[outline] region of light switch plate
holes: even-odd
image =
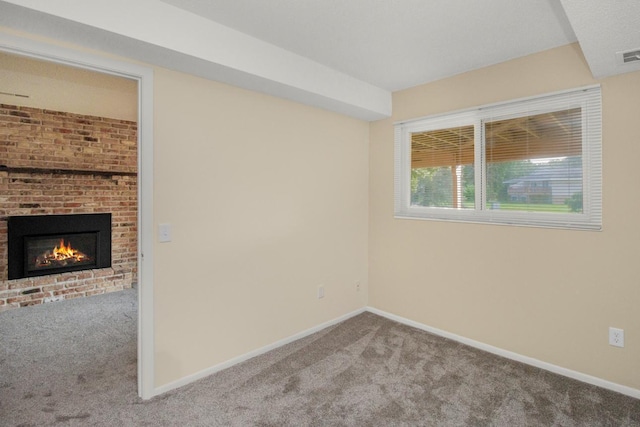
[[[163,223],[165,224],[159,224],[158,227],[158,238],[159,242],[170,242],[171,240],[171,225],[167,223]]]

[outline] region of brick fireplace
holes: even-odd
[[[33,108],[0,104],[0,310],[15,308],[72,298],[88,296],[130,288],[137,281],[137,124],[130,121]],[[10,217],[100,214],[111,214],[111,266],[106,268],[97,267],[84,270],[9,279],[8,256],[8,221]]]

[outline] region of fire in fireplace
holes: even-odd
[[[87,233],[74,236],[61,237],[59,243],[52,247],[51,241],[57,241],[57,238],[47,239],[27,239],[27,268],[34,270],[50,268],[60,268],[72,265],[88,264],[92,264],[95,258],[88,255],[71,245],[71,239],[84,241],[85,243],[78,247],[87,247],[86,251],[88,252],[95,247],[94,233]],[[36,244],[31,243],[32,241]]]
[[[111,214],[102,214],[18,216],[8,218],[9,279],[13,279],[87,269],[111,267]]]

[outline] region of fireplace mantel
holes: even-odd
[[[110,176],[116,175],[121,176],[137,176],[136,172],[121,171],[113,170],[90,170],[50,168],[13,167],[5,165],[0,165],[0,172],[5,171],[11,173],[40,174],[62,174],[85,175]]]

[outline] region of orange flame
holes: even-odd
[[[69,262],[73,263],[90,261],[90,259],[83,253],[76,249],[72,248],[71,242],[65,245],[64,239],[61,239],[59,245],[54,247],[51,251],[43,254],[36,259],[36,267],[66,266]]]
[[[85,255],[77,250],[72,248],[70,242],[65,246],[63,238],[62,240],[61,238],[59,246],[54,247],[52,253],[53,257],[56,261],[60,261],[68,259],[73,258],[79,261],[86,257]]]

